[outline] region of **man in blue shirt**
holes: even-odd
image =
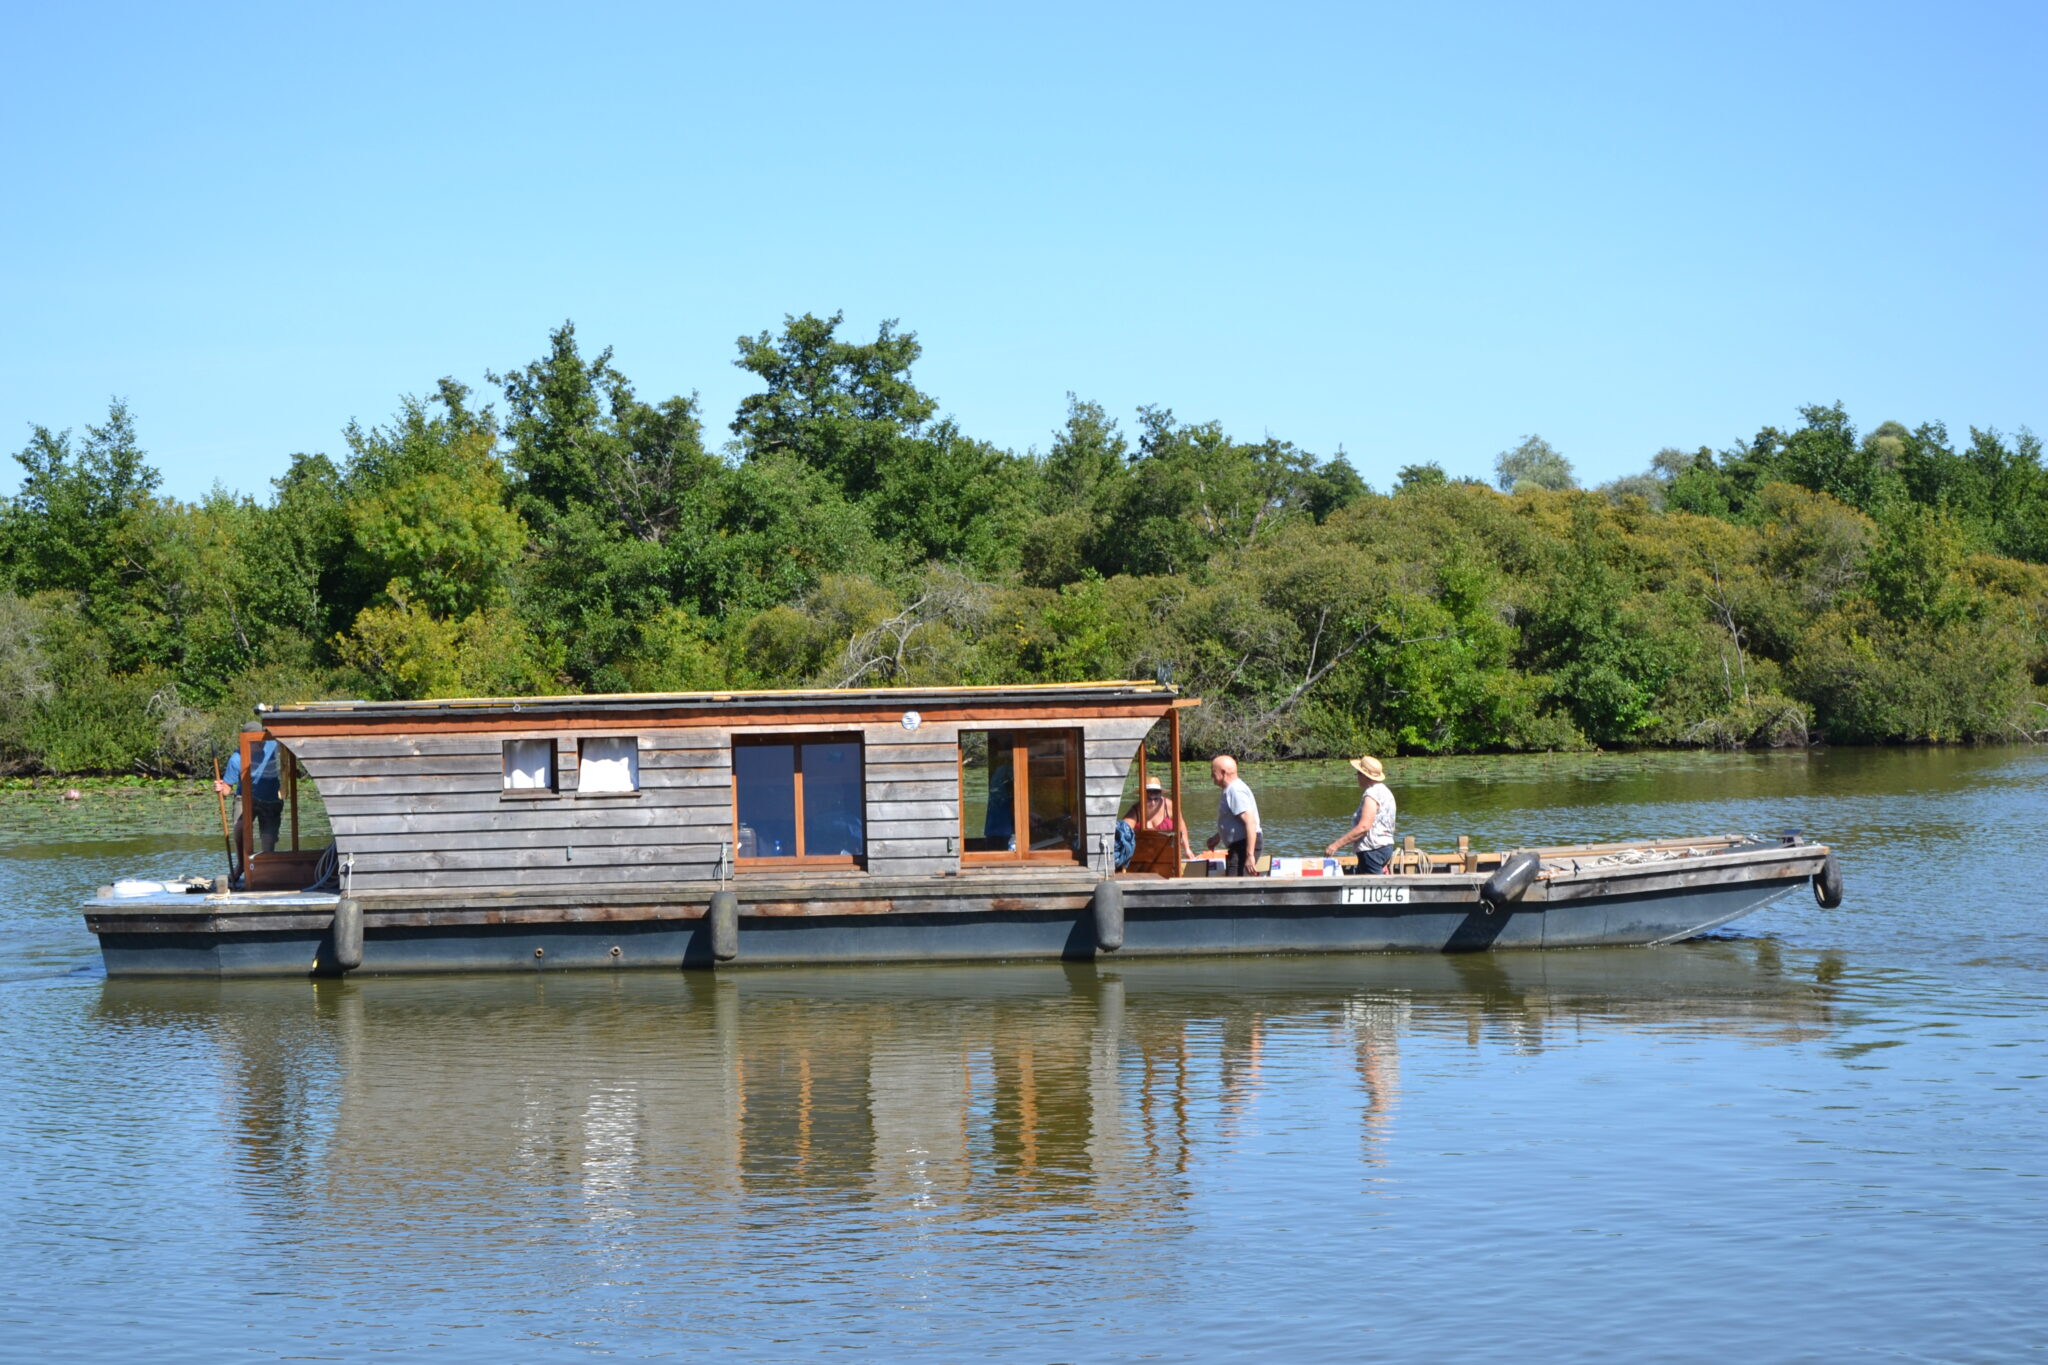
[[[275,740],[265,740],[256,747],[250,775],[250,799],[261,852],[268,853],[275,851],[282,817],[279,746]],[[245,842],[240,785],[243,770],[239,748],[230,758],[226,771],[216,785],[217,791],[238,797],[233,824],[238,862],[237,875],[246,875],[248,852]]]

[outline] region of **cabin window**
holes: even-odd
[[[963,857],[968,861],[1074,861],[1084,859],[1084,824],[1080,790],[1081,742],[1077,731],[964,731],[960,735]]]
[[[859,866],[865,858],[865,799],[862,742],[857,736],[826,736],[735,739],[733,751],[737,858],[741,865]]]
[[[506,740],[503,745],[503,788],[508,791],[553,791],[557,789],[557,776],[555,742],[549,739]]]
[[[638,738],[630,737],[588,737],[580,741],[577,783],[578,794],[629,794],[639,791]]]

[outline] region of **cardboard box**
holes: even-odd
[[[1335,877],[1343,875],[1343,865],[1339,859],[1327,857],[1276,857],[1271,860],[1271,876],[1278,878]]]

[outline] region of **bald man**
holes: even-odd
[[[1212,782],[1223,791],[1219,802],[1216,833],[1207,840],[1207,847],[1212,850],[1220,846],[1226,850],[1224,874],[1231,876],[1257,875],[1257,860],[1260,837],[1260,818],[1255,798],[1249,786],[1240,778],[1234,757],[1220,754],[1211,761]]]

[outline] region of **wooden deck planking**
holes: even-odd
[[[876,875],[898,877],[922,877],[939,876],[956,869],[958,859],[941,854],[937,856],[878,856],[871,853],[869,857],[869,871]]]

